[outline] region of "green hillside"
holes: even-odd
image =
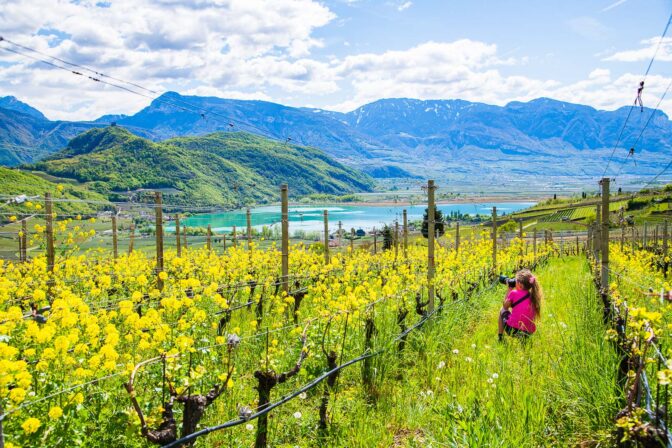
[[[34,164],[32,168],[60,177],[75,179],[95,191],[110,196],[140,189],[166,189],[165,201],[169,203],[195,205],[237,205],[245,203],[263,203],[278,199],[280,183],[289,183],[290,195],[295,197],[314,193],[343,194],[371,190],[374,182],[368,176],[340,164],[316,149],[282,143],[246,133],[216,133],[201,137],[176,138],[157,143],[138,137],[118,126],[88,131],[70,141],[66,148],[48,159]]]
[[[34,203],[43,204],[44,193],[51,192],[54,199],[54,208],[57,213],[89,213],[106,208],[107,199],[101,194],[89,191],[79,186],[68,183],[59,183],[50,181],[36,175],[14,169],[0,167],[0,194],[3,198],[3,202],[6,202],[7,198],[22,195],[26,195]],[[19,206],[13,205],[5,209],[13,212],[29,212],[34,210],[24,204]],[[99,202],[101,204],[78,202],[79,200]],[[75,202],[62,202],[63,199]]]

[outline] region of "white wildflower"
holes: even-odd
[[[303,416],[302,415],[300,411],[298,411],[293,414],[294,418],[299,419]]]
[[[492,376],[493,379],[498,379],[499,377],[498,373],[493,373]]]
[[[454,349],[453,348],[452,353],[456,355],[459,354],[459,350],[458,349]]]
[[[252,431],[254,428],[254,426],[253,425],[248,423],[246,426],[246,428],[248,431]]]
[[[446,363],[444,361],[440,361],[437,366],[437,369],[443,369],[445,367]]]
[[[307,397],[307,393],[305,392],[301,392],[303,393],[299,394],[299,398],[302,399],[306,399]]]

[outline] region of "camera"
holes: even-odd
[[[506,276],[502,275],[500,275],[498,280],[500,284],[506,285],[511,288],[513,288],[516,286],[516,282],[515,278],[510,278]]]

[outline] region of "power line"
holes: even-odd
[[[146,92],[158,95],[157,91],[147,88],[135,83],[103,74],[93,69],[52,56],[34,49],[14,42],[0,35],[0,42],[5,42],[31,52],[51,58],[64,64],[90,72],[97,76],[90,76],[76,70],[72,70],[68,68],[50,61],[33,56],[21,51],[9,48],[5,46],[0,46],[4,50],[17,54],[68,72],[72,74],[85,77],[92,81],[111,86],[124,91],[170,105],[186,112],[191,112],[200,115],[204,120],[206,114],[217,116],[226,120],[229,127],[233,127],[234,119],[218,112],[195,105],[180,98],[173,100],[166,99],[161,96],[155,97],[129,88],[119,84],[106,81],[100,78],[104,77],[133,86]],[[278,140],[282,140],[268,132],[248,122],[241,122],[245,126],[255,130],[262,135]],[[177,103],[183,103],[186,107],[180,105]],[[289,144],[287,139],[284,144]]]
[[[626,127],[638,99],[641,101],[641,89],[633,104],[631,105],[618,137],[614,146],[611,155],[603,172],[602,177],[605,177],[616,150],[621,140]],[[645,82],[662,42],[668,31],[670,24],[672,21],[672,15],[671,13],[661,36],[660,36],[658,44],[645,72],[643,79],[640,84],[642,90]]]
[[[638,136],[630,151],[626,157],[621,164],[619,171],[616,176],[617,177],[622,173],[623,168],[629,157],[633,157],[633,161],[635,156],[634,152],[645,131],[649,125],[657,111],[658,111],[662,102],[667,94],[669,90],[672,85],[672,81],[670,81],[658,102],[655,108],[651,113],[646,121],[644,126]]]

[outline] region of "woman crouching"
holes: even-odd
[[[503,339],[503,333],[506,332],[509,336],[522,337],[526,337],[532,334],[536,331],[535,320],[540,314],[540,310],[543,294],[541,286],[529,269],[524,269],[517,272],[515,276],[515,287],[509,286],[499,316],[499,328],[498,337],[501,342]]]

